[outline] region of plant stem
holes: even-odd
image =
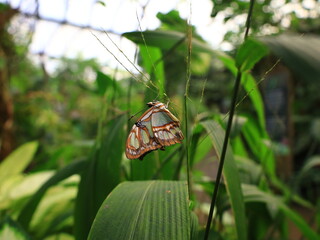
[[[209,236],[210,228],[213,216],[214,208],[216,201],[220,183],[222,174],[223,167],[225,159],[228,143],[231,130],[232,126],[233,118],[237,101],[240,85],[242,74],[240,70],[240,67],[238,67],[233,93],[232,100],[229,117],[228,121],[224,140],[221,154],[220,159],[218,170],[216,178],[215,185],[212,197],[209,214],[207,222],[204,240],[207,240]],[[254,0],[250,0],[250,5],[248,14],[246,22],[246,28],[245,32],[244,39],[246,39],[248,35],[250,26],[251,18],[252,13],[254,4]]]
[[[221,155],[217,174],[215,183],[215,187],[213,193],[210,208],[209,214],[206,227],[205,235],[204,239],[207,240],[209,235],[210,228],[213,216],[214,208],[216,201],[222,174],[223,167],[227,148],[232,125],[233,118],[235,110],[235,106],[237,101],[237,97],[239,90],[241,75],[242,75],[240,71],[238,71],[234,88],[232,104],[231,107],[228,121],[224,140]]]
[[[186,145],[185,151],[186,155],[187,171],[188,194],[189,199],[191,199],[191,187],[190,170],[189,149],[189,142],[190,142],[188,130],[189,129],[188,124],[188,109],[187,104],[189,88],[191,76],[191,71],[190,67],[191,63],[192,40],[192,28],[190,23],[188,20],[187,31],[187,42],[188,50],[186,72],[186,82],[184,100],[184,113],[185,127]],[[190,7],[190,11],[191,11],[191,5]],[[191,17],[191,13],[190,12],[190,17]]]

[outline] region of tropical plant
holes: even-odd
[[[289,239],[288,218],[307,240],[320,238],[318,230],[312,227],[292,206],[298,205],[313,211],[319,204],[318,198],[312,203],[302,198],[298,193],[300,188],[315,171],[319,163],[319,156],[311,157],[295,180],[297,184],[294,190],[277,176],[274,145],[266,130],[264,104],[259,88],[260,79],[255,79],[251,73],[256,63],[272,51],[278,54],[285,61],[287,55],[278,50],[292,40],[275,38],[246,38],[234,56],[221,51],[214,50],[194,33],[195,29],[189,26],[186,32],[181,26],[186,23],[180,19],[175,29],[168,29],[167,21],[178,17],[176,12],[171,12],[166,16],[160,15],[167,28],[153,31],[123,33],[123,36],[136,43],[139,50],[139,63],[143,70],[129,78],[118,79],[101,71],[94,61],[83,62],[66,60],[56,76],[41,86],[41,90],[51,92],[48,98],[33,99],[38,109],[31,111],[27,106],[21,106],[20,112],[37,113],[29,117],[36,119],[37,123],[27,118],[19,118],[21,123],[38,131],[29,131],[40,140],[23,144],[0,163],[0,239],[194,239],[250,239]],[[154,151],[146,155],[142,161],[126,159],[124,154],[127,135],[138,116],[130,116],[139,112],[145,103],[156,99],[169,104],[169,109],[180,119],[185,138],[183,144],[176,144],[161,151]],[[233,94],[225,98],[232,103],[227,113],[220,111],[221,104],[206,106],[203,101],[208,99],[205,79],[199,77],[210,73],[212,59],[219,62],[226,73],[224,77],[236,78]],[[310,67],[310,58],[317,54],[311,53],[304,59],[303,49],[288,48],[289,53],[297,53],[296,59]],[[236,97],[240,86],[244,89],[244,99]],[[88,71],[96,76],[94,82],[88,80]],[[212,205],[202,199],[203,195],[207,198],[212,196]],[[320,70],[312,66],[310,76]],[[176,78],[171,77],[178,69],[182,70]],[[172,68],[172,59],[177,63]],[[304,69],[297,69],[302,75]],[[319,210],[314,217],[319,218]],[[210,78],[208,82],[216,81]]]

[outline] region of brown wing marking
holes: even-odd
[[[139,158],[141,161],[145,155],[150,152],[158,149],[163,147],[162,145],[158,143],[155,139],[151,137],[147,127],[143,126],[138,127],[137,125],[134,125],[128,136],[126,144],[126,151],[125,151],[127,159],[135,159]]]

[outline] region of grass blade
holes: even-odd
[[[230,145],[228,146],[224,163],[223,174],[230,201],[234,215],[237,233],[237,239],[242,240],[247,239],[247,233],[245,213],[245,207],[241,187],[240,182],[240,178]],[[207,120],[209,121],[202,122],[202,124],[206,130],[212,141],[213,146],[220,160],[225,133],[221,126],[212,120]]]

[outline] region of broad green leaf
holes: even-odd
[[[276,36],[271,36],[259,38],[259,39],[268,46],[272,53],[281,59],[291,70],[299,75],[302,79],[313,82],[320,79],[320,47],[320,37],[315,35],[295,35],[284,34]]]
[[[275,168],[275,160],[272,149],[267,146],[265,142],[269,139],[266,133],[262,130],[261,129],[253,118],[249,116],[247,116],[248,120],[248,122],[243,126],[242,131],[244,137],[248,145],[250,150],[254,155],[257,160],[260,161],[264,169],[270,177],[275,177],[276,175]]]
[[[48,190],[40,203],[37,208],[30,224],[30,230],[36,238],[41,239],[48,234],[53,231],[55,226],[53,223],[60,219],[62,222],[61,216],[68,212],[69,215],[73,215],[74,204],[74,200],[76,196],[77,192],[77,184],[63,186],[59,184],[59,185],[53,187]],[[65,222],[64,227],[70,226],[68,227],[73,228],[73,222]],[[73,181],[78,183],[78,178]]]
[[[301,216],[294,211],[289,208],[281,199],[269,193],[264,192],[257,188],[256,186],[252,185],[242,184],[242,187],[245,201],[248,202],[263,202],[274,208],[281,210],[289,219],[293,221],[293,222],[300,230],[306,239],[314,240],[315,239],[319,239],[320,235],[317,234]]]
[[[180,32],[174,31],[170,31],[154,30],[156,31],[133,32],[128,32],[123,34],[123,36],[134,42],[138,44],[145,44],[144,39],[143,41],[142,34],[143,34],[145,40],[147,45],[157,47],[163,50],[171,50],[174,48],[182,49],[186,52],[186,34]],[[192,39],[192,51],[199,52],[203,52],[220,56],[227,56],[223,52],[212,49],[209,45],[196,39]]]
[[[237,51],[236,58],[235,57],[236,65],[241,72],[244,72],[252,69],[255,64],[263,57],[268,53],[268,50],[265,45],[255,40],[249,38],[241,45]]]
[[[248,155],[248,153],[243,141],[240,136],[236,136],[235,138],[231,139],[231,143],[233,150],[234,154],[238,156],[245,157],[249,156]]]
[[[61,181],[75,174],[78,174],[87,166],[88,162],[84,160],[80,161],[74,162],[62,169],[57,171],[55,175],[54,175],[42,185],[40,189],[31,197],[19,215],[18,220],[21,225],[25,228],[28,229],[32,218],[42,198],[46,192],[50,187],[55,185]]]
[[[191,235],[190,239],[194,240],[198,239],[198,232],[199,224],[197,215],[193,212],[190,213],[191,228],[191,232],[190,237]]]
[[[54,171],[41,171],[43,172],[38,172],[26,175],[19,174],[11,177],[2,182],[0,186],[0,209],[10,208],[14,206],[13,212],[20,211],[20,209],[16,202],[29,196],[35,193],[54,173]]]
[[[256,184],[258,185],[260,180],[261,180],[262,173],[263,173],[261,165],[250,159],[244,157],[236,156],[235,155],[235,159],[237,163],[237,165],[242,177],[245,181],[242,181],[248,183]]]
[[[109,122],[107,131],[103,137],[101,143],[97,144],[97,148],[93,153],[89,161],[88,167],[86,169],[82,174],[76,203],[75,214],[75,236],[77,240],[86,239],[95,216],[100,206],[106,197],[120,181],[121,166],[121,162],[124,151],[124,126],[126,122],[126,115],[121,115]]]
[[[252,104],[258,116],[259,123],[262,129],[265,127],[265,122],[264,107],[263,100],[258,87],[256,81],[252,76],[252,75],[246,72],[242,73],[241,83],[246,92],[247,96],[251,99]],[[231,57],[227,56],[219,56],[219,59],[222,61],[226,68],[228,68],[235,77],[237,73],[237,69],[235,61]]]
[[[60,233],[52,235],[51,235],[43,239],[46,240],[74,240],[74,239],[73,235],[64,233]]]
[[[98,90],[99,94],[103,96],[105,92],[107,89],[113,86],[114,82],[109,76],[99,71],[98,70],[96,78],[96,82],[98,87]]]
[[[145,158],[141,161],[137,159],[131,160],[127,160],[130,161],[131,170],[131,173],[130,180],[148,180],[152,179],[153,175],[154,175],[157,168],[157,165],[159,161],[159,152],[157,151],[153,151],[155,152],[150,153],[144,157]]]
[[[243,197],[240,182],[240,178],[235,161],[233,155],[232,150],[230,146],[228,146],[225,162],[224,163],[223,174],[227,190],[234,215],[237,234],[237,239],[242,240],[247,239],[247,228],[245,214],[245,209]],[[201,123],[205,128],[212,141],[213,146],[219,158],[220,158],[225,132],[215,121],[209,120]]]
[[[189,149],[190,153],[190,163],[191,167],[195,164],[202,160],[209,152],[212,147],[212,145],[211,140],[207,137],[205,136],[201,137],[203,133],[204,129],[201,124],[199,124],[194,127],[192,135],[191,142]]]
[[[100,239],[125,240],[143,239],[154,240],[165,240],[169,239],[182,240],[190,239],[191,229],[191,225],[194,226],[195,220],[191,221],[188,203],[187,185],[185,182],[165,181],[139,181],[135,182],[125,182],[116,187],[103,203],[93,223],[88,239],[91,240]]]
[[[3,240],[27,240],[31,239],[21,227],[15,222],[11,219],[10,218],[6,218],[0,225],[0,239]]]
[[[148,84],[153,90],[155,85],[156,88],[154,93],[152,98],[151,96],[147,99],[145,97],[145,101],[146,100],[152,100],[156,98],[162,99],[164,97],[165,87],[165,80],[164,65],[162,59],[162,54],[160,49],[155,47],[149,47],[141,44],[140,47],[140,53],[142,60],[142,65],[147,73],[149,73],[151,79],[149,81],[153,81],[153,85]],[[147,87],[146,91],[150,90]]]
[[[35,142],[30,142],[25,144],[21,146],[4,159],[2,163],[0,165],[0,182],[1,182],[11,176],[21,173],[30,163],[31,162],[38,147],[38,142],[34,141]]]

